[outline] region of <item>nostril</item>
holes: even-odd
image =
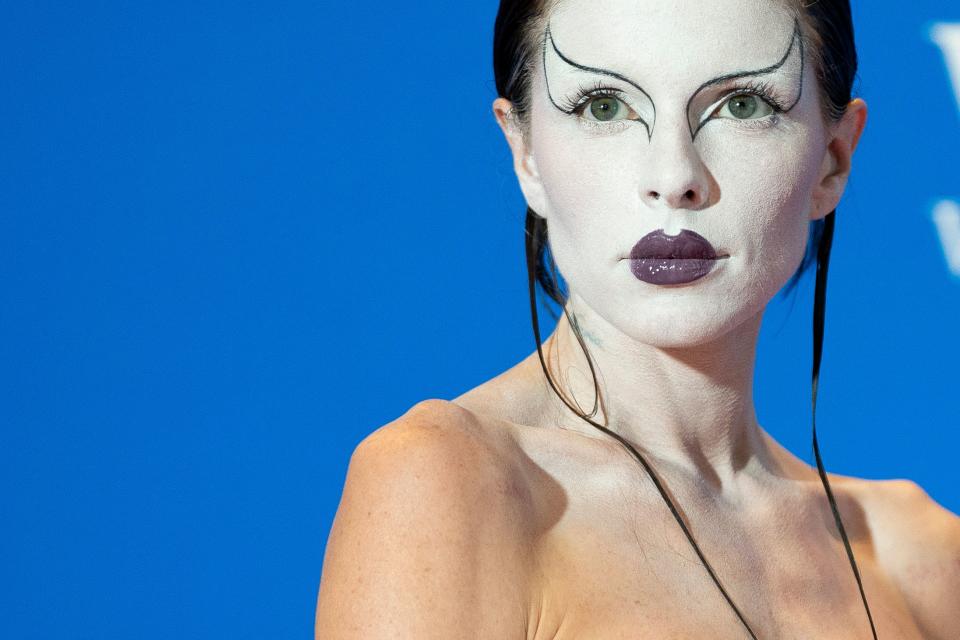
[[[657,199],[659,199],[660,198],[660,194],[658,192],[654,191],[650,191],[649,194],[652,198]]]

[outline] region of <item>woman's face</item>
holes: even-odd
[[[660,346],[691,346],[713,339],[757,314],[796,270],[804,254],[810,220],[827,215],[833,203],[819,191],[827,154],[827,130],[822,120],[814,70],[793,16],[781,4],[767,0],[562,0],[551,11],[544,29],[545,43],[531,85],[530,129],[526,144],[529,174],[520,178],[529,205],[548,220],[551,249],[573,295],[630,338]],[[634,274],[642,264],[630,259],[631,250],[642,237],[661,228],[670,237],[688,229],[707,239],[720,257],[705,276],[684,284],[653,284]]]

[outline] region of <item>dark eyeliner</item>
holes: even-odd
[[[573,95],[562,98],[557,106],[565,113],[569,115],[580,115],[592,99],[602,98],[616,98],[626,103],[623,98],[625,94],[622,90],[605,85],[598,80],[592,85],[579,87]],[[754,79],[749,79],[737,86],[731,88],[721,106],[728,100],[739,95],[754,95],[767,103],[775,113],[782,113],[786,111],[786,107],[775,96],[772,87],[766,82]]]

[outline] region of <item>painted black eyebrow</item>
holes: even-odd
[[[552,104],[559,110],[564,113],[570,114],[571,112],[559,106],[554,100],[550,91],[546,68],[546,44],[548,39],[555,53],[567,64],[580,70],[609,76],[627,83],[642,93],[650,102],[653,109],[653,120],[656,121],[656,106],[651,96],[635,82],[621,74],[611,70],[583,65],[572,60],[563,54],[557,47],[552,35],[549,22],[546,27],[542,48],[542,61],[548,96]],[[644,125],[648,134],[648,139],[652,138],[652,126],[641,118],[637,119]]]
[[[800,87],[798,95],[793,104],[782,111],[788,112],[794,108],[801,98],[803,89],[804,55],[803,39],[800,30],[799,21],[795,18],[793,31],[786,51],[778,62],[762,69],[734,72],[718,76],[703,83],[696,89],[688,100],[686,109],[688,114],[693,101],[702,90],[708,87],[730,79],[756,76],[765,74],[775,71],[784,65],[793,50],[794,42],[799,43],[800,53]],[[710,120],[705,120],[694,130],[691,123],[691,137],[695,138],[701,127]]]
[[[795,18],[791,38],[786,50],[778,62],[760,69],[739,71],[721,75],[704,82],[693,92],[687,102],[686,110],[688,114],[693,100],[706,88],[730,79],[758,76],[773,72],[782,67],[790,57],[796,41],[800,50],[800,84],[797,99],[789,106],[781,111],[790,112],[802,98],[805,57],[804,45],[799,20]],[[563,62],[579,70],[613,77],[630,85],[642,93],[651,102],[654,124],[656,119],[656,106],[651,96],[638,84],[620,73],[612,70],[580,64],[563,54],[556,44],[548,21],[542,46],[542,63],[548,96],[552,104],[560,111],[567,114],[573,113],[556,104],[550,91],[546,67],[546,44],[548,39],[554,51]],[[709,119],[702,122],[694,129],[687,116],[692,140]],[[648,139],[652,139],[652,127],[641,118],[637,118],[647,129]]]

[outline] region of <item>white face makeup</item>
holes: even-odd
[[[809,222],[816,214],[812,198],[826,151],[826,137],[813,73],[796,21],[786,8],[769,0],[610,0],[602,3],[562,0],[548,16],[539,68],[532,81],[529,151],[540,187],[526,190],[531,208],[548,219],[551,249],[573,295],[630,338],[660,346],[691,346],[719,336],[758,313],[797,269],[805,251]],[[672,236],[689,229],[707,239],[724,258],[704,277],[683,285],[655,285],[640,281],[631,271],[629,255],[634,243],[657,228]]]

